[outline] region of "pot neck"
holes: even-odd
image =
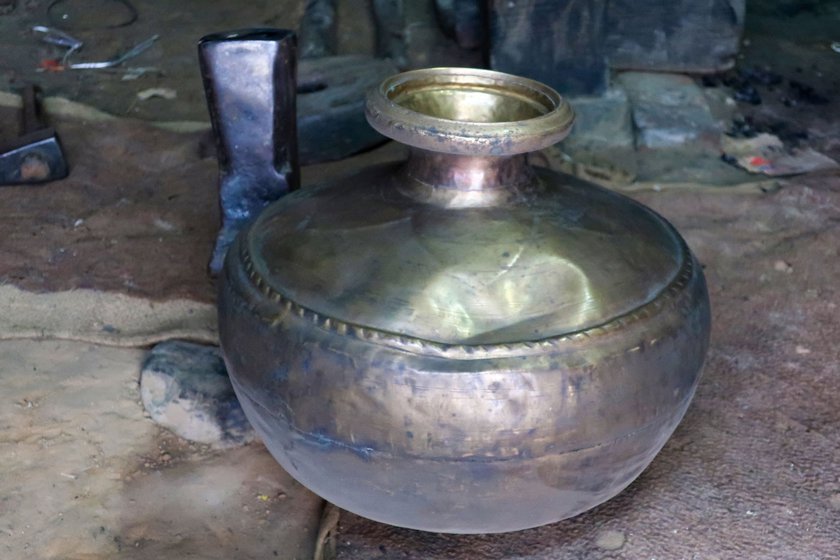
[[[536,183],[536,177],[524,154],[505,156],[478,156],[442,153],[413,147],[400,173],[407,181],[401,182],[400,188],[409,196],[430,202],[452,207],[489,206],[506,202],[521,194]]]

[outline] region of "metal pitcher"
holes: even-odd
[[[497,72],[465,68],[434,68],[407,72],[389,78],[367,96],[367,119],[378,132],[411,147],[407,161],[370,167],[342,179],[287,194],[261,212],[231,244],[220,279],[220,337],[232,381],[246,414],[277,461],[304,485],[344,509],[389,524],[430,531],[456,533],[504,532],[538,526],[579,514],[617,495],[649,465],[681,420],[694,394],[709,341],[709,302],[702,270],[681,236],[665,219],[633,200],[581,180],[530,165],[526,154],[561,141],[571,129],[574,113],[559,93],[535,81]],[[277,73],[243,74],[235,84],[241,96],[267,108],[259,126],[238,131],[250,140],[245,148],[221,139],[222,162],[243,158],[269,171],[278,167],[270,144],[293,129],[293,115],[278,119],[271,81]],[[241,125],[235,104],[210,96],[211,113],[220,133]],[[225,58],[227,68],[250,69],[248,49],[234,49],[241,59]],[[265,174],[234,171],[245,184],[261,189]],[[204,72],[212,79],[221,59],[205,59]],[[242,35],[242,42],[273,40]]]

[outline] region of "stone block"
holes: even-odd
[[[246,443],[254,439],[255,435],[240,406],[234,392],[218,347],[179,341],[168,341],[157,345],[149,352],[142,368],[140,386],[141,398],[146,410],[155,422],[188,440],[208,444],[218,448],[232,447]]]
[[[630,176],[635,176],[637,167],[631,107],[626,93],[621,87],[613,86],[600,96],[574,97],[568,99],[576,114],[576,120],[571,134],[559,146],[563,152],[579,163],[618,168]]]
[[[707,97],[693,79],[685,75],[641,72],[624,72],[617,77],[618,83],[626,90],[631,106],[633,123],[636,129],[636,146],[640,149],[658,150],[676,148],[704,153],[720,153],[720,125],[713,115]]]
[[[604,47],[606,0],[491,0],[489,4],[489,30],[490,64],[493,69],[527,77],[542,82],[567,95],[598,95],[603,93],[608,83],[607,60]]]
[[[744,25],[746,0],[670,0],[666,2],[659,0],[609,0],[607,8],[606,39],[605,49],[611,68],[676,72],[709,73],[728,69],[734,65]]]

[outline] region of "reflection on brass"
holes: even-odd
[[[588,183],[527,164],[526,153],[558,142],[570,131],[574,114],[557,92],[530,80],[484,70],[444,68],[407,72],[386,80],[367,100],[368,120],[378,131],[412,147],[407,162],[371,167],[339,181],[291,193],[268,208],[231,246],[223,275],[220,305],[221,341],[235,387],[249,418],[274,456],[297,480],[340,507],[385,523],[425,530],[456,533],[503,532],[541,525],[579,514],[619,493],[651,462],[684,415],[696,386],[709,339],[709,303],[702,271],[681,237],[662,217],[630,199]]]

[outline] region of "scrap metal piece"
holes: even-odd
[[[47,43],[65,47],[76,50],[80,49],[83,45],[82,41],[58,29],[40,25],[32,26],[32,31],[40,35],[41,40]]]
[[[0,185],[27,184],[42,183],[63,178],[68,175],[68,168],[61,144],[54,129],[45,125],[39,101],[40,91],[36,86],[29,86],[23,91],[22,133],[14,143],[0,150]]]
[[[31,27],[33,32],[40,35],[41,41],[50,44],[66,48],[67,49],[61,59],[61,64],[66,65],[69,58],[72,54],[78,51],[83,47],[84,43],[80,40],[58,29],[40,25]]]
[[[115,67],[120,65],[128,60],[137,56],[149,48],[160,38],[157,34],[136,45],[124,53],[106,61],[74,63],[69,65],[68,67],[75,70],[86,69],[103,69]]]

